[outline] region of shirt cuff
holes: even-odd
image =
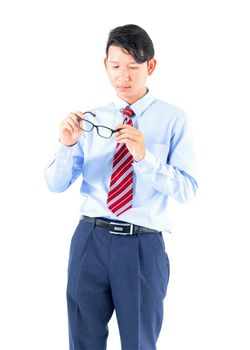
[[[73,145],[69,146],[67,146],[63,145],[59,140],[59,143],[57,147],[57,152],[56,152],[58,155],[69,156],[71,155],[77,146],[78,144],[78,142]]]

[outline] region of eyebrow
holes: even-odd
[[[120,63],[117,61],[109,60],[109,63],[118,64]],[[128,62],[129,65],[134,64],[140,64],[134,61],[130,61],[132,62]]]

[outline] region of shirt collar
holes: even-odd
[[[154,98],[151,92],[148,89],[148,92],[141,98],[131,105],[130,106],[131,108],[134,112],[136,116],[141,116],[145,109],[153,102]],[[128,106],[128,103],[120,98],[116,95],[114,101],[114,103],[118,110],[119,110]]]

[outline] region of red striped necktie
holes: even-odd
[[[132,207],[133,187],[133,158],[127,148],[125,144],[121,143],[117,143],[113,163],[113,168],[111,177],[109,190],[107,200],[107,205],[110,210],[117,216],[121,215],[124,212]],[[121,111],[125,118],[123,124],[133,125],[131,117],[135,115],[133,111],[129,106],[121,110]]]

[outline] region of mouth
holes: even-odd
[[[116,89],[119,91],[128,91],[129,88],[130,90],[130,86],[116,86]]]

